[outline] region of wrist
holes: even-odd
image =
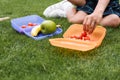
[[[103,15],[104,11],[102,10],[94,10],[94,12],[93,13],[101,15]]]

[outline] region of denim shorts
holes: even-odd
[[[115,14],[119,16],[120,18],[120,5],[118,1],[119,0],[111,0],[103,14],[103,16],[106,16],[111,14]],[[96,0],[86,0],[86,4],[83,6],[77,6],[77,10],[80,11],[80,10],[86,12],[87,14],[91,14],[94,10],[98,1],[99,0],[94,1]]]

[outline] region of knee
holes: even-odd
[[[103,26],[105,26],[114,27],[114,28],[119,26],[120,24],[120,18],[112,18],[114,19],[103,21],[102,20],[100,24]]]

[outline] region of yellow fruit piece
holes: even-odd
[[[39,25],[34,27],[33,27],[31,31],[31,35],[33,36],[37,36],[38,34],[41,30],[41,25]]]

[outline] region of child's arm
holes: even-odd
[[[94,30],[97,24],[99,24],[102,18],[104,12],[106,8],[110,1],[111,0],[99,0],[97,5],[93,13],[85,17],[83,24],[84,26],[83,30],[86,31],[91,34]]]
[[[70,2],[75,5],[80,6],[81,6],[86,4],[86,0],[67,0]]]
[[[111,0],[99,0],[97,5],[94,11],[94,13],[103,14],[106,8],[110,1]]]

